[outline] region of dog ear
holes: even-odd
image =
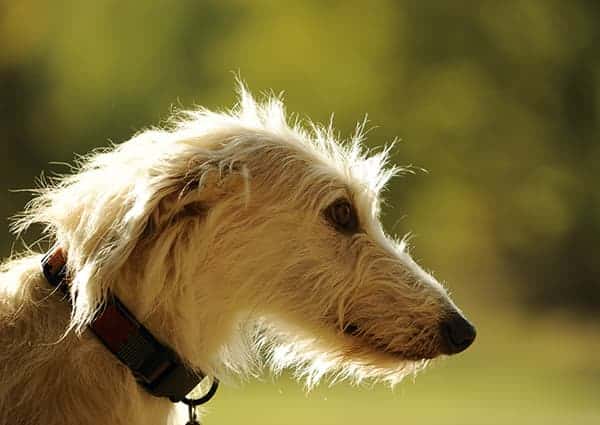
[[[170,190],[168,195],[163,196],[155,205],[150,207],[151,212],[146,221],[144,230],[140,237],[140,243],[151,243],[154,237],[170,226],[185,224],[187,222],[196,222],[203,219],[210,211],[214,205],[226,198],[248,196],[248,174],[244,167],[229,167],[225,170],[218,166],[204,165],[194,178],[184,177],[180,178],[178,183]]]
[[[108,293],[115,287],[120,271],[138,247],[153,243],[161,232],[171,226],[176,230],[185,231],[186,225],[201,221],[223,197],[236,196],[244,197],[247,176],[242,167],[209,161],[182,159],[177,163],[161,163],[156,167],[144,170],[139,174],[126,170],[122,163],[118,168],[102,158],[102,167],[92,167],[72,177],[61,187],[49,190],[32,213],[30,221],[46,223],[56,234],[56,239],[69,252],[68,265],[72,275],[72,289],[73,307],[71,327],[82,332],[102,305]]]
[[[111,254],[106,260],[107,264],[114,264],[113,268],[118,268],[118,263],[123,263],[138,245],[152,243],[155,237],[169,227],[202,220],[216,204],[228,197],[245,196],[247,189],[248,179],[244,167],[218,166],[207,162],[193,171],[188,170],[183,174],[163,175],[158,179],[141,180],[134,191],[137,195],[123,216],[123,222],[113,227],[121,229],[119,233],[115,233],[113,241],[106,245]]]

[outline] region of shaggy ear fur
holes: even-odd
[[[241,173],[239,163],[234,167],[215,162],[215,152],[197,141],[193,144],[172,140],[170,132],[148,131],[109,151],[95,154],[83,160],[81,170],[76,174],[60,179],[50,187],[39,190],[39,196],[31,202],[22,217],[12,228],[19,234],[35,223],[44,225],[46,233],[69,252],[68,267],[72,277],[71,295],[73,300],[71,328],[79,332],[88,325],[112,288],[119,271],[141,241],[149,242],[166,227],[185,220],[199,220],[219,198],[232,191],[239,190]],[[139,152],[146,152],[146,156],[140,158]]]
[[[151,242],[154,237],[162,232],[168,227],[189,220],[196,221],[205,216],[218,201],[228,195],[241,192],[246,182],[244,175],[232,171],[225,173],[207,163],[200,171],[200,176],[189,180],[182,178],[180,184],[175,184],[172,190],[154,205],[146,205],[152,210],[145,221],[145,227],[141,238],[146,242]]]

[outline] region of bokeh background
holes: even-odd
[[[368,143],[373,149],[400,138],[393,151],[393,162],[429,170],[393,180],[388,193],[384,220],[388,232],[401,235],[411,231],[415,257],[451,287],[455,298],[479,328],[478,340],[470,350],[454,358],[438,361],[414,381],[407,380],[392,392],[383,387],[322,386],[306,396],[301,386],[284,375],[222,389],[205,420],[206,424],[523,424],[600,424],[600,49],[600,3],[592,0],[452,1],[134,1],[57,1],[0,0],[0,217],[9,217],[21,209],[30,196],[10,190],[31,188],[40,173],[65,172],[74,155],[129,138],[135,131],[166,119],[174,108],[201,106],[225,108],[234,104],[234,72],[239,72],[253,91],[284,91],[288,110],[325,122],[334,111],[336,127],[346,136],[368,112],[372,128]],[[14,244],[6,219],[0,227],[0,255],[8,256]]]

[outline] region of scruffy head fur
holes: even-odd
[[[150,129],[119,145],[83,158],[76,173],[58,180],[41,190],[15,225],[17,232],[41,222],[48,236],[67,250],[73,306],[64,330],[80,339],[108,293],[115,293],[156,336],[174,348],[190,366],[219,377],[254,374],[265,361],[275,372],[291,366],[310,387],[326,375],[333,379],[347,378],[356,382],[365,379],[384,380],[392,384],[425,365],[426,360],[448,352],[440,329],[445,320],[459,312],[440,285],[411,259],[404,243],[386,237],[379,221],[381,189],[397,169],[385,167],[387,150],[369,157],[361,147],[362,125],[347,144],[337,142],[331,127],[288,123],[281,100],[272,97],[258,104],[242,85],[239,105],[225,114],[201,110],[179,114],[166,129]],[[1,276],[5,297],[16,296],[18,284],[6,282],[14,263],[7,263]],[[17,313],[1,306],[0,316]]]

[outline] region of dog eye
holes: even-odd
[[[338,230],[346,232],[356,232],[358,229],[358,220],[354,209],[350,202],[344,199],[336,201],[327,208],[325,212],[325,215],[328,221],[335,226]]]

